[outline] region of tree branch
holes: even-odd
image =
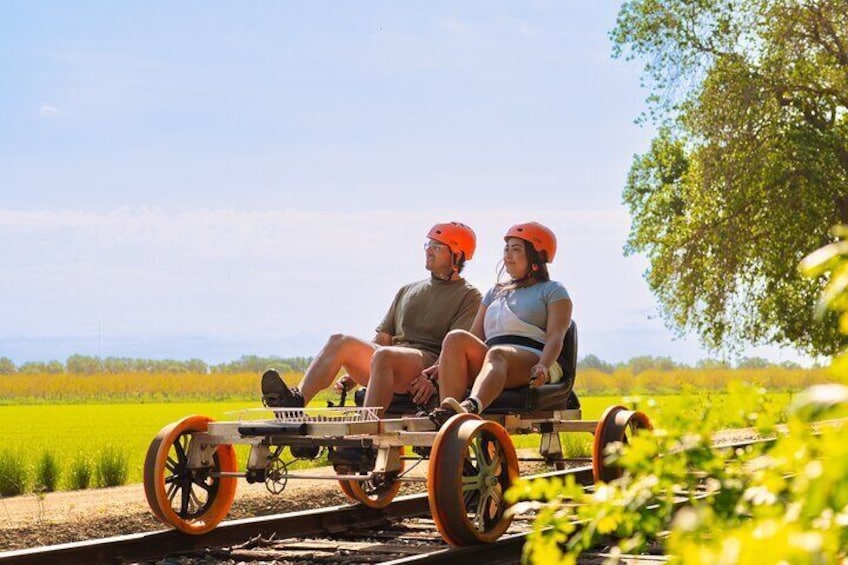
[[[822,13],[822,8],[818,5],[805,6],[813,16],[814,35],[817,42],[842,65],[848,66],[848,50],[841,40],[833,25],[833,22]],[[823,28],[834,45],[832,46],[827,42],[819,31]]]

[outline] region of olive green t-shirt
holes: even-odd
[[[453,281],[445,281],[432,278],[403,286],[396,295],[386,315],[377,328],[378,332],[386,333],[392,336],[392,344],[411,347],[440,354],[443,337],[452,329],[470,329],[481,301],[481,293],[464,279]]]

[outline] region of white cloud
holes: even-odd
[[[106,213],[74,210],[62,211],[24,211],[0,210],[0,231],[19,236],[39,234],[84,241],[103,249],[127,245],[142,244],[160,252],[186,253],[205,258],[238,258],[246,260],[265,256],[270,250],[291,259],[318,255],[326,262],[347,261],[345,251],[364,251],[363,246],[399,252],[412,241],[423,241],[427,229],[435,221],[458,219],[469,223],[478,233],[479,244],[493,260],[500,252],[500,236],[512,223],[534,219],[548,224],[556,231],[565,246],[574,241],[585,241],[620,236],[627,217],[620,211],[589,211],[473,210],[469,211],[449,210],[436,217],[430,212],[408,212],[386,211],[351,213],[325,213],[294,210],[256,212],[236,211],[230,209],[171,212],[153,208],[122,208]],[[393,260],[383,252],[374,259],[389,264]]]
[[[559,239],[559,251],[550,273],[565,284],[572,295],[581,336],[581,355],[592,353],[616,362],[637,355],[664,355],[691,362],[705,356],[693,339],[674,341],[657,317],[655,302],[643,280],[644,258],[623,258],[621,250],[629,221],[623,210],[568,210],[556,209],[446,210],[437,216],[412,209],[400,212],[382,211],[343,214],[282,210],[251,212],[223,209],[174,212],[150,208],[124,208],[104,213],[81,210],[49,211],[0,210],[0,253],[4,258],[4,277],[0,279],[0,293],[7,301],[0,323],[0,338],[75,336],[104,327],[109,336],[121,335],[132,341],[173,336],[208,338],[249,348],[276,343],[291,354],[310,355],[326,335],[339,331],[369,337],[400,284],[425,277],[422,246],[428,229],[436,221],[459,220],[473,226],[478,236],[478,250],[463,274],[482,291],[494,284],[506,229],[513,223],[535,219],[553,228]]]
[[[49,104],[44,104],[40,107],[39,112],[40,116],[48,118],[62,115],[63,111],[59,108]]]
[[[497,19],[498,22],[506,26],[510,31],[514,31],[521,35],[530,35],[532,30],[530,23],[526,20],[504,15],[500,15]]]
[[[451,18],[446,18],[439,21],[438,24],[440,28],[449,32],[454,33],[461,34],[468,33],[472,29],[467,25],[455,19]]]
[[[11,273],[0,285],[0,290],[15,296],[23,317],[27,305],[55,301],[55,311],[71,310],[86,311],[85,301],[103,304],[107,315],[119,315],[108,308],[135,311],[141,327],[156,328],[156,320],[147,318],[155,305],[174,302],[174,317],[182,310],[186,318],[169,322],[196,331],[212,327],[223,318],[235,331],[282,331],[286,325],[324,333],[340,322],[332,314],[344,309],[347,328],[369,331],[399,285],[425,276],[422,246],[428,229],[434,222],[455,219],[469,223],[478,233],[478,252],[465,271],[468,279],[484,290],[493,284],[502,246],[502,235],[512,223],[533,219],[549,224],[559,235],[561,252],[551,271],[582,294],[582,288],[592,289],[590,296],[609,283],[599,280],[620,267],[603,263],[621,261],[617,239],[624,216],[618,211],[446,211],[436,217],[428,212],[317,213],[296,210],[248,212],[221,209],[169,212],[159,209],[121,209],[106,213],[86,211],[0,211],[0,250]],[[286,309],[286,323],[257,314],[272,305]],[[125,295],[137,297],[134,303],[124,304]],[[211,311],[210,301],[219,304],[217,314]],[[13,328],[0,326],[0,334]],[[64,323],[59,315],[53,324]],[[14,324],[9,317],[1,324]]]

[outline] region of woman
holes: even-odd
[[[444,339],[438,370],[441,405],[428,415],[439,427],[453,415],[459,412],[481,413],[506,389],[556,382],[563,376],[562,367],[558,361],[564,338],[571,322],[572,302],[564,285],[549,279],[547,263],[553,261],[556,251],[556,237],[550,229],[536,222],[513,225],[506,234],[502,269],[499,278],[505,269],[511,280],[497,285],[486,293],[470,331],[452,330]],[[472,390],[468,398],[460,404],[454,399],[462,398],[470,385]]]

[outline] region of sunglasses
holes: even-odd
[[[428,241],[424,243],[424,250],[431,250],[435,253],[444,250],[449,249],[449,246],[444,244],[433,241]]]

